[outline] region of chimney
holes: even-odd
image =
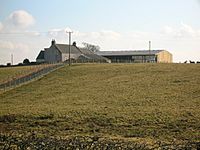
[[[51,42],[51,45],[55,45],[56,43],[56,42],[54,38]]]

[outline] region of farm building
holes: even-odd
[[[136,51],[100,51],[96,54],[107,58],[111,60],[111,62],[115,62],[132,63],[143,63],[147,62],[164,63],[172,63],[172,54],[169,52],[165,50],[150,50],[152,51],[146,50],[140,50]]]
[[[69,58],[69,45],[65,44],[56,44],[56,41],[54,40],[52,40],[51,45],[49,48],[45,48],[44,50],[40,51],[39,55],[37,56],[36,61],[37,62],[42,63],[40,62],[52,63],[63,62],[68,60]],[[80,62],[109,62],[109,59],[106,58],[96,54],[93,52],[84,48],[81,48],[77,47],[75,41],[72,46],[71,44],[70,58],[73,60]]]

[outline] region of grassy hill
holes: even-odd
[[[86,64],[84,65],[74,65],[71,67],[66,66],[45,76],[43,78],[31,83],[6,92],[0,95],[0,133],[6,133],[25,134],[33,131],[39,135],[60,136],[70,136],[74,135],[91,136],[98,136],[110,138],[125,139],[152,142],[157,140],[166,141],[200,141],[200,65],[196,64]]]
[[[14,79],[12,78],[17,78],[31,73],[46,67],[51,65],[42,65],[44,64],[40,65],[26,66],[10,67],[6,67],[0,68],[0,83],[1,83]]]

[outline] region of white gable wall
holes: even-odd
[[[65,61],[69,59],[69,53],[62,53],[62,61]],[[76,59],[81,55],[79,54],[70,54],[70,58],[72,59]]]

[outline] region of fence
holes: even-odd
[[[14,79],[11,80],[4,83],[0,84],[0,90],[4,90],[5,91],[7,89],[12,88],[27,82],[40,77],[54,70],[63,66],[65,65],[62,62],[61,64],[57,64],[49,66],[46,67],[34,72],[28,74],[18,78]]]

